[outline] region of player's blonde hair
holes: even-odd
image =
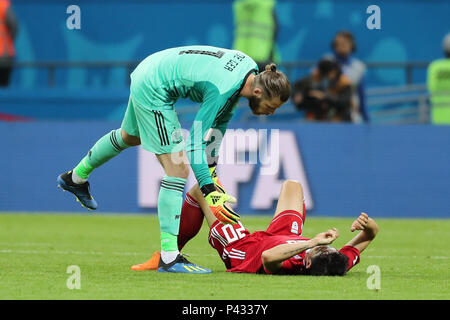
[[[286,102],[290,96],[290,85],[289,81],[283,72],[277,70],[276,64],[272,63],[266,65],[264,71],[255,76],[255,86],[260,87],[263,91],[264,97],[271,99],[275,97],[279,97],[282,102]]]

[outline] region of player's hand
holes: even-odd
[[[327,245],[332,243],[339,235],[338,230],[335,228],[329,230],[328,231],[317,234],[313,239],[317,244],[318,245]]]
[[[240,220],[240,216],[232,209],[225,204],[230,203],[236,203],[236,199],[228,194],[217,192],[219,191],[213,191],[206,195],[205,199],[211,211],[217,219],[221,222],[226,224],[230,224],[234,225]]]
[[[325,95],[326,96],[324,92],[319,90],[312,90],[309,92],[309,96],[315,98],[319,100],[321,100],[325,99]]]
[[[209,167],[210,174],[216,188],[216,190],[222,193],[226,193],[226,192],[223,186],[219,180],[217,174],[216,167],[215,163],[214,165]]]
[[[353,232],[356,230],[365,230],[367,227],[369,222],[369,218],[367,214],[363,212],[360,215],[352,224],[350,229],[352,233]]]

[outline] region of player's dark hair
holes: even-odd
[[[282,102],[286,102],[290,96],[290,84],[287,78],[282,72],[277,70],[276,64],[272,63],[265,66],[265,70],[256,76],[256,81],[255,85],[260,86],[264,93],[265,97],[270,99],[275,97],[279,97]]]
[[[307,269],[308,275],[319,276],[344,276],[347,270],[348,261],[348,257],[343,254],[339,252],[334,252],[328,253],[322,253],[316,256],[311,259],[311,266]]]

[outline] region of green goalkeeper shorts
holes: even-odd
[[[140,137],[142,147],[146,150],[158,154],[162,154],[178,152],[184,150],[184,143],[180,124],[176,113],[174,109],[153,108],[137,104],[131,95],[130,96],[127,109],[122,123],[121,128],[130,135]]]

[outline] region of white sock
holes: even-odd
[[[170,251],[168,252],[161,250],[161,258],[163,262],[167,264],[170,263],[175,260],[179,253],[179,251]]]
[[[72,181],[76,184],[82,184],[86,182],[87,180],[88,179],[84,179],[80,177],[76,174],[74,170],[72,170]]]

